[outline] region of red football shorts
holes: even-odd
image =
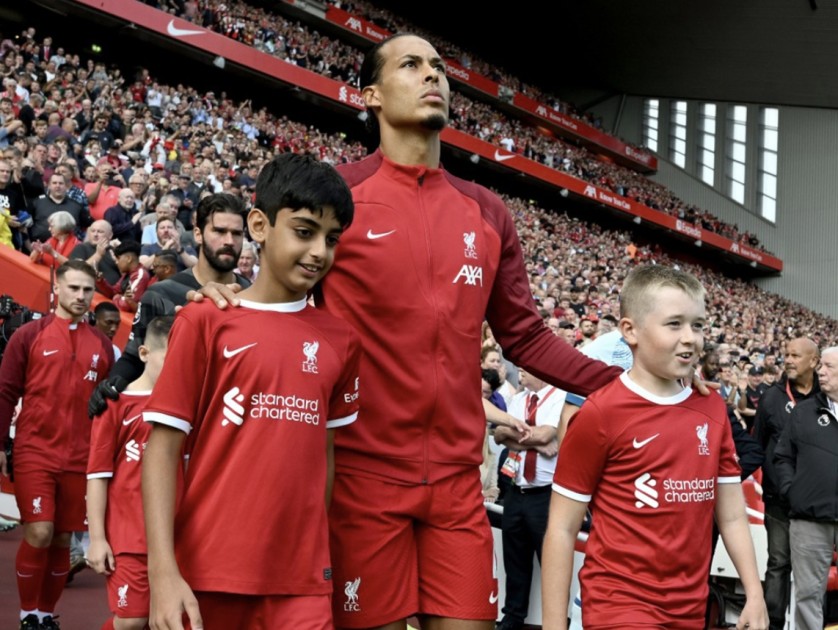
[[[336,474],[329,518],[334,582],[333,609],[336,626],[346,628],[366,628],[379,626],[417,614],[475,620],[494,620],[497,616],[497,582],[494,572],[493,540],[483,501],[479,469],[473,468],[431,485],[405,485],[343,473]]]
[[[85,498],[87,482],[85,473],[61,472],[49,472],[41,470],[15,470],[15,479],[14,488],[17,505],[23,522],[53,522],[55,533],[78,531],[87,530]]]
[[[233,628],[258,628],[264,630],[333,630],[329,595],[258,596],[211,592],[195,592],[205,630],[229,630]],[[186,630],[192,629],[184,615],[184,626]]]
[[[143,554],[117,554],[115,557],[116,569],[107,579],[107,586],[109,607],[116,617],[123,618],[147,618],[149,614],[149,584],[148,579],[147,556]]]

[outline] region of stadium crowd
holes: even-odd
[[[510,118],[489,104],[475,101],[458,92],[452,92],[451,117],[452,126],[493,144],[606,189],[651,208],[692,223],[734,241],[763,250],[758,237],[718,218],[707,210],[685,202],[665,187],[630,169],[599,158],[588,149],[539,130],[520,120]],[[171,11],[186,19],[296,65],[357,87],[358,72],[363,58],[362,51],[311,29],[306,25],[269,11],[240,2],[214,3],[147,0],[149,4]],[[335,2],[336,6],[358,15],[392,32],[407,31],[417,33],[429,40],[448,58],[452,58],[511,89],[548,104],[556,110],[599,126],[592,115],[578,112],[570,105],[476,59],[455,45],[425,32],[386,11],[364,2],[348,3]]]
[[[126,78],[118,68],[71,53],[29,28],[20,37],[1,40],[0,55],[3,89],[0,99],[0,243],[31,255],[34,264],[56,265],[71,257],[94,262],[102,277],[98,287],[123,311],[137,306],[139,286],[147,287],[149,271],[157,280],[175,269],[195,265],[194,211],[203,196],[215,192],[228,192],[251,204],[257,174],[275,153],[308,153],[332,164],[354,162],[368,154],[364,146],[245,102],[236,102],[224,92],[201,92],[189,86],[162,84],[148,69]],[[821,347],[837,343],[838,322],[743,281],[700,266],[675,260],[658,246],[635,241],[629,232],[609,230],[499,192],[512,214],[523,247],[532,295],[548,327],[580,347],[606,331],[619,315],[619,293],[624,279],[638,263],[677,265],[697,276],[708,290],[706,350],[731,367],[729,383],[741,385],[753,369],[773,367],[772,360],[785,354],[792,339],[808,337]],[[718,232],[757,245],[752,235],[740,234],[705,211],[683,204],[669,191],[631,171],[599,161],[583,149],[555,139],[536,136],[528,128],[458,94],[452,102],[452,124],[499,145],[635,199]],[[321,54],[315,66],[340,68],[328,72],[352,81],[346,68],[360,64],[359,53],[325,41],[309,47],[313,34],[299,25],[269,40],[297,63],[310,65],[314,48]],[[273,29],[282,18],[249,8],[228,22],[225,33],[248,43],[251,20]],[[258,274],[258,250],[248,243],[238,266],[245,278]],[[201,22],[202,4],[190,2],[171,5],[186,16]]]

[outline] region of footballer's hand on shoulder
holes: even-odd
[[[120,393],[128,386],[127,380],[120,376],[114,375],[99,382],[92,393],[88,403],[88,413],[90,420],[104,412],[107,408],[107,400],[118,400]]]
[[[239,306],[240,302],[236,295],[242,288],[239,284],[233,283],[227,285],[211,281],[202,286],[198,291],[189,291],[186,299],[190,302],[201,302],[205,298],[212,300],[218,308],[225,309],[228,305],[233,306]]]

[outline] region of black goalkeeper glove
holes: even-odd
[[[118,400],[120,393],[127,387],[128,383],[123,377],[114,375],[99,382],[93,392],[89,400],[88,407],[88,415],[91,420],[102,413],[107,409],[108,399],[113,400]]]

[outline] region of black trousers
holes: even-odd
[[[550,485],[533,492],[523,493],[514,485],[506,495],[502,520],[503,557],[506,576],[506,593],[503,611],[504,616],[523,622],[527,617],[534,564],[532,556],[537,555],[540,565],[543,540],[546,532],[550,501],[552,493]]]

